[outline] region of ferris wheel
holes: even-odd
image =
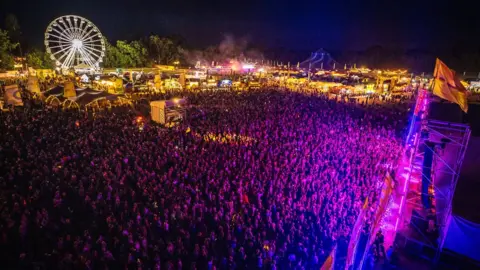
[[[45,33],[45,44],[47,53],[49,53],[52,60],[54,60],[57,66],[62,69],[69,69],[78,65],[87,66],[94,69],[98,69],[101,62],[105,54],[105,41],[99,29],[92,23],[88,20],[82,17],[74,15],[66,15],[53,20],[48,26]]]

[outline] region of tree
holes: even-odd
[[[20,25],[16,16],[12,14],[8,14],[5,19],[5,26],[8,33],[8,34],[13,42],[18,43],[20,43],[21,35]],[[17,49],[18,47],[20,56],[22,56],[22,49],[20,45],[21,44],[18,44]]]
[[[38,68],[42,68],[43,66],[43,56],[41,52],[37,50],[34,50],[26,54],[26,62],[28,66],[36,69]]]
[[[183,49],[172,40],[168,38],[160,37],[156,35],[151,35],[148,40],[149,57],[159,64],[171,65],[174,62],[180,60],[183,52]]]
[[[54,63],[51,59],[49,54],[36,49],[33,50],[26,54],[26,61],[28,66],[37,69],[53,69],[54,67]]]
[[[14,60],[12,54],[11,54],[14,49],[18,46],[18,43],[14,43],[11,41],[7,31],[0,29],[0,69],[12,69],[14,65]]]
[[[147,50],[140,41],[133,41],[129,43],[125,41],[117,41],[116,47],[118,51],[118,64],[122,67],[143,67],[147,65],[148,61],[148,52]]]
[[[43,68],[48,69],[53,69],[55,68],[55,64],[54,60],[51,59],[51,54],[44,52],[43,55]]]
[[[106,40],[105,41],[105,49],[106,49],[103,65],[106,68],[113,68],[120,67],[118,58],[119,56],[119,52],[117,48],[111,44]]]

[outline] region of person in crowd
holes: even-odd
[[[376,250],[377,258],[377,259],[382,258],[387,258],[384,245],[384,236],[381,229],[380,228],[375,237],[375,241],[374,242]]]

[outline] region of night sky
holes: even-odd
[[[219,43],[225,34],[232,34],[237,37],[246,37],[252,45],[263,48],[276,47],[286,47],[295,50],[308,50],[318,48],[325,48],[339,50],[361,50],[373,45],[404,48],[445,48],[460,44],[473,44],[478,47],[480,36],[479,1],[433,1],[389,0],[385,1],[335,0],[327,1],[245,0],[241,1],[233,0],[216,1],[208,0],[179,0],[175,1],[149,0],[117,1],[85,0],[81,1],[53,0],[48,1],[38,0],[0,0],[0,25],[2,25],[6,14],[13,13],[18,17],[25,40],[30,44],[41,46],[45,29],[50,21],[61,15],[73,14],[85,17],[93,22],[110,41],[121,39],[131,39],[152,33],[181,36],[190,47],[202,47]]]

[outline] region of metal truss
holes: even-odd
[[[433,160],[431,168],[431,177],[429,185],[433,189],[433,205],[436,211],[436,225],[439,232],[439,237],[434,244],[419,227],[413,226],[419,234],[420,233],[427,243],[436,249],[436,255],[435,260],[438,260],[442,250],[445,238],[447,233],[452,211],[452,201],[470,136],[471,131],[468,125],[428,119],[425,109],[422,121],[417,122],[412,132],[413,142],[412,149],[413,153],[410,163],[410,173],[409,182],[411,177],[416,175],[419,182],[420,190],[407,190],[407,204],[416,209],[424,209],[420,199],[422,195],[423,164],[425,151],[429,150],[433,152]],[[430,197],[432,194],[425,194]],[[419,217],[425,219],[425,217]]]

